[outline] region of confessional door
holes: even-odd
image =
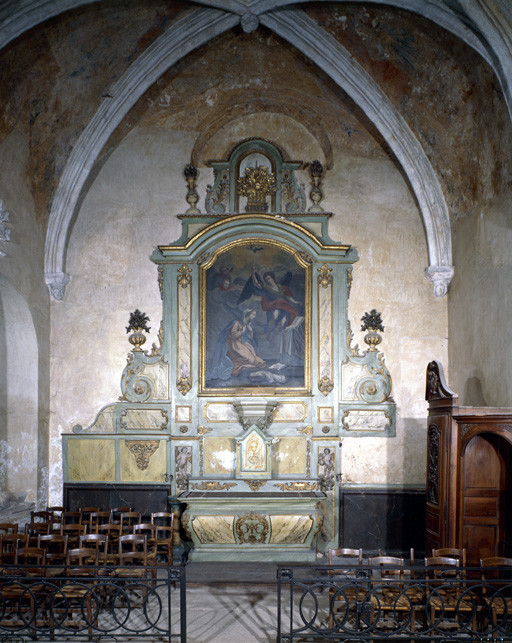
[[[468,564],[479,564],[479,559],[485,557],[510,555],[510,511],[507,512],[511,495],[511,461],[512,445],[500,435],[488,433],[480,433],[470,439],[462,454],[461,480],[462,486],[461,511],[461,536],[459,540],[467,550]]]

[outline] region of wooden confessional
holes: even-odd
[[[446,547],[466,548],[468,564],[478,564],[481,557],[512,556],[512,513],[510,509],[512,497],[511,467],[512,459],[512,408],[458,406],[458,396],[449,389],[445,381],[441,364],[433,360],[427,367],[426,398],[429,404],[427,458],[426,531],[426,552],[429,556],[433,548]]]

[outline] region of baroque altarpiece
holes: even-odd
[[[162,318],[158,344],[144,351],[145,315],[135,310],[130,319],[132,350],[121,378],[122,398],[102,409],[91,425],[63,436],[64,492],[88,487],[126,489],[140,492],[140,510],[144,511],[144,489],[156,490],[182,509],[181,522],[194,560],[314,560],[318,551],[339,545],[339,496],[342,483],[342,440],[343,436],[395,435],[395,406],[391,396],[391,377],[378,350],[380,319],[369,316],[366,352],[353,347],[347,308],[358,254],[353,246],[332,241],[328,233],[329,213],[323,211],[321,185],[323,169],[319,163],[288,162],[278,148],[263,140],[249,140],[239,144],[225,160],[211,162],[215,181],[208,187],[204,214],[197,208],[196,171],[191,165],[185,169],[188,209],[182,216],[182,236],[175,242],[157,247],[150,258],[156,264],[162,302]],[[311,179],[308,204],[304,187],[297,182],[296,171],[308,166]]]

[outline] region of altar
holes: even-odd
[[[377,348],[383,328],[379,313],[373,310],[363,316],[367,351],[354,346],[347,310],[358,254],[352,245],[333,241],[328,235],[329,214],[321,209],[321,164],[287,160],[277,148],[265,140],[250,139],[237,145],[225,159],[211,162],[215,178],[206,193],[204,214],[198,209],[197,169],[185,167],[187,211],[181,216],[182,234],[178,240],[158,246],[153,253],[162,302],[162,318],[157,340],[150,350],[142,350],[149,330],[147,316],[138,309],[130,315],[127,331],[132,348],[121,378],[121,398],[103,408],[89,426],[78,425],[63,436],[65,498],[87,498],[88,489],[99,497],[114,487],[147,515],[155,497],[160,505],[169,499],[181,508],[182,533],[193,560],[314,560],[318,553],[339,545],[339,509],[342,480],[342,441],[344,437],[395,435],[395,405],[391,395],[391,377]],[[311,178],[310,207],[295,172],[307,167]]]

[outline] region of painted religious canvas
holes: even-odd
[[[310,341],[309,322],[310,311],[309,298],[310,269],[297,252],[284,246],[259,240],[245,241],[225,246],[203,269],[202,343],[202,392],[251,392],[271,393],[278,388],[280,394],[297,394],[307,391],[309,386]]]

